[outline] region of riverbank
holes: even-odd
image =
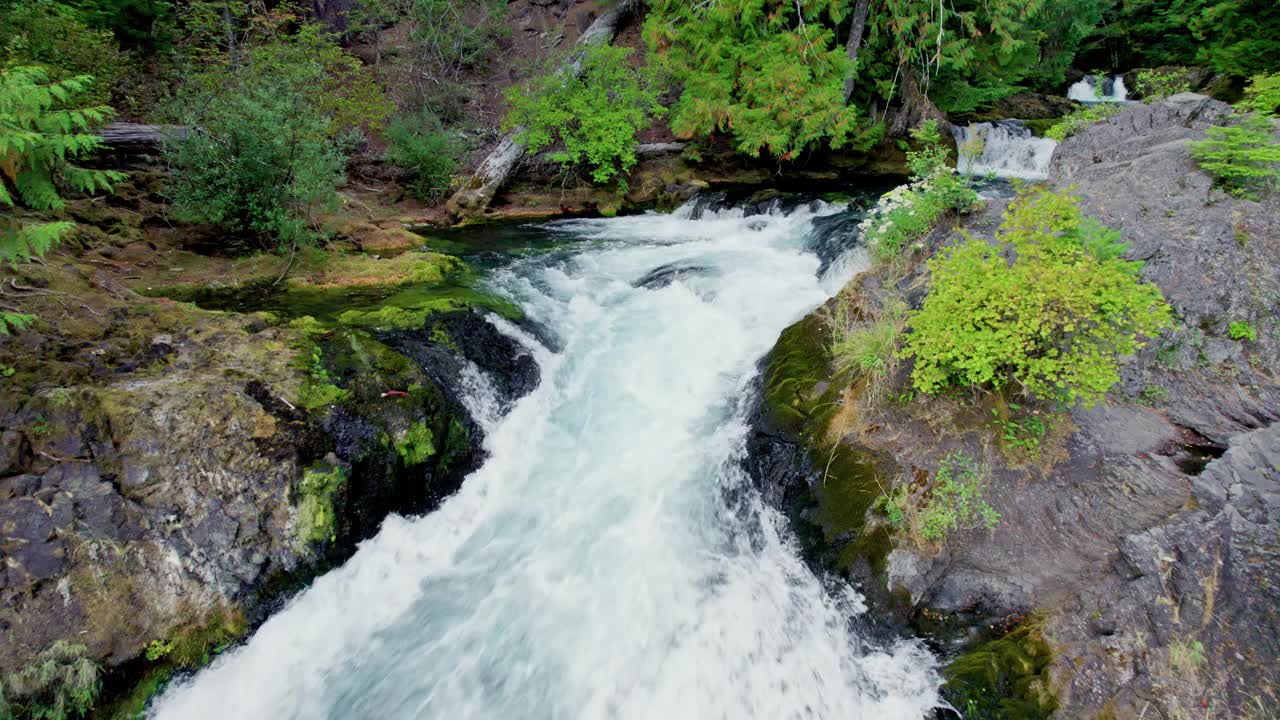
[[[863,329],[883,320],[894,302],[918,308],[930,281],[921,261],[959,237],[958,230],[990,238],[1006,203],[992,200],[982,212],[936,229],[908,267],[881,267],[862,274],[826,307],[785,332],[768,362],[752,462],[765,495],[789,513],[816,567],[854,580],[892,629],[911,627],[950,659],[946,694],[967,717],[1137,717],[1157,711],[1164,717],[1262,717],[1275,702],[1277,638],[1275,533],[1280,529],[1274,451],[1280,394],[1275,298],[1280,297],[1280,209],[1274,196],[1260,202],[1229,197],[1193,164],[1184,145],[1227,117],[1227,106],[1188,94],[1148,106],[1136,106],[1064,142],[1054,156],[1048,184],[1081,196],[1084,211],[1121,232],[1133,258],[1145,261],[1141,276],[1161,288],[1178,318],[1178,326],[1123,363],[1122,380],[1102,407],[1061,413],[1036,405],[1001,412],[993,395],[930,398],[910,392],[910,361],[903,361],[883,380],[833,371],[828,339],[836,322]],[[985,476],[996,525],[926,541],[893,524],[880,500],[895,486],[927,492],[934,476],[962,456]],[[1247,322],[1258,331],[1248,342],[1229,336],[1231,322]]]
[[[12,674],[45,662],[70,669],[85,661],[100,665],[105,683],[96,717],[130,717],[171,674],[202,665],[261,621],[314,575],[340,563],[392,513],[423,513],[452,492],[483,457],[480,421],[468,404],[461,374],[473,366],[494,378],[496,402],[509,403],[536,384],[538,371],[522,349],[483,318],[492,311],[516,319],[519,310],[477,288],[478,277],[457,257],[417,250],[426,240],[402,228],[394,207],[373,207],[357,198],[334,220],[334,240],[325,247],[236,258],[208,254],[217,238],[203,228],[168,224],[156,194],[160,176],[141,170],[109,197],[73,201],[66,213],[77,222],[76,239],[38,263],[16,267],[4,277],[4,303],[37,316],[36,324],[0,344],[0,526],[6,563],[0,579],[0,624],[5,629],[0,671]]]

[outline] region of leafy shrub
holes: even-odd
[[[1248,114],[1238,118],[1234,125],[1209,127],[1205,140],[1191,143],[1191,153],[1202,169],[1212,176],[1220,187],[1237,197],[1256,197],[1263,192],[1274,191],[1280,186],[1280,140],[1277,139],[1275,125],[1270,119],[1256,114]]]
[[[930,485],[913,493],[908,486],[900,485],[892,492],[879,498],[877,504],[886,514],[892,524],[906,528],[919,544],[926,545],[942,543],[954,532],[979,528],[994,529],[1001,516],[985,499],[987,479],[984,469],[964,453],[957,451],[947,455],[940,464]]]
[[[1246,321],[1232,321],[1229,326],[1229,335],[1231,339],[1257,341],[1257,331],[1251,324]]]
[[[1280,115],[1280,72],[1275,73],[1256,75],[1250,81],[1245,91],[1245,97],[1239,106],[1247,110],[1253,110],[1265,115],[1273,117]]]
[[[929,121],[911,132],[920,147],[907,153],[908,166],[912,172],[912,181],[889,192],[869,211],[859,227],[863,238],[877,262],[887,263],[899,258],[908,247],[926,236],[946,212],[967,212],[976,205],[978,198],[968,182],[947,165],[949,152],[943,144],[935,121]]]
[[[1183,67],[1169,67],[1165,68],[1143,70],[1138,73],[1136,80],[1135,87],[1144,102],[1148,103],[1180,93],[1189,91],[1191,87],[1188,68]]]
[[[90,710],[101,689],[100,668],[86,657],[87,650],[85,646],[59,640],[41,653],[30,663],[0,679],[0,718],[14,718],[20,720],[64,720],[82,716]]]
[[[82,21],[71,6],[32,0],[25,0],[0,14],[0,64],[42,67],[50,80],[56,81],[90,75],[95,81],[84,83],[79,92],[88,104],[99,105],[108,103],[117,82],[126,70],[127,58],[120,52],[110,31],[91,28]]]
[[[451,177],[457,166],[461,150],[460,142],[444,130],[438,118],[425,108],[416,115],[403,115],[395,118],[389,123],[384,135],[388,145],[385,155],[387,161],[412,172],[408,188],[409,192],[420,199],[431,201],[438,199],[450,189]]]
[[[636,163],[636,134],[664,110],[657,102],[657,92],[648,75],[630,66],[631,49],[601,44],[591,46],[583,53],[579,74],[553,72],[508,93],[510,109],[503,126],[523,128],[520,138],[534,152],[558,143],[560,147],[551,157],[562,164],[584,163],[590,168],[593,181],[602,184],[616,179],[624,189],[626,175]]]
[[[1076,198],[1039,188],[1023,194],[1009,207],[994,242],[970,237],[928,262],[933,285],[920,310],[909,318],[905,356],[914,357],[913,384],[919,392],[934,393],[949,387],[984,386],[999,389],[1009,387],[1061,402],[1093,404],[1118,381],[1118,358],[1139,348],[1138,335],[1150,336],[1171,324],[1170,311],[1157,287],[1137,280],[1140,264],[1119,259],[1126,248],[1116,232],[1083,215]]]
[[[1078,134],[1092,125],[1115,115],[1123,110],[1123,105],[1112,103],[1103,103],[1078,109],[1062,117],[1045,131],[1045,137],[1061,142],[1074,135]]]
[[[175,215],[186,221],[211,223],[229,232],[257,237],[262,245],[296,243],[310,239],[313,213],[333,205],[345,162],[344,148],[362,128],[377,128],[390,105],[356,59],[333,46],[330,37],[308,25],[292,36],[278,37],[250,51],[248,61],[234,65],[215,66],[190,79],[174,110],[178,120],[193,131],[167,138],[163,149],[173,177],[170,189]]]

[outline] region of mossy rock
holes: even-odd
[[[862,560],[875,576],[882,575],[891,545],[888,533],[880,529],[864,533],[867,513],[881,493],[893,471],[893,459],[828,437],[831,423],[841,406],[844,386],[833,376],[822,314],[815,312],[783,331],[769,358],[765,373],[764,408],[768,424],[805,445],[815,476],[811,490],[795,500],[789,512],[809,560],[849,575]]]
[[[765,375],[764,402],[768,421],[780,429],[799,438],[811,440],[821,438],[834,411],[835,394],[827,381],[830,376],[830,358],[825,348],[826,334],[818,313],[814,313],[784,330],[770,355]]]
[[[943,689],[944,696],[969,720],[1049,720],[1058,707],[1058,700],[1051,687],[1050,668],[1053,658],[1052,649],[1044,637],[1040,622],[1031,619],[1002,637],[984,643],[954,659],[942,670],[946,682]]]

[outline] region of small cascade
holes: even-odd
[[[1127,89],[1123,76],[1118,74],[1113,76],[1104,77],[1101,82],[1101,87],[1098,87],[1098,77],[1087,75],[1068,88],[1067,96],[1069,99],[1085,103],[1116,102],[1127,102]]]
[[[993,174],[997,177],[1030,180],[1042,180],[1048,177],[1049,165],[1057,144],[1054,140],[1038,137],[1019,120],[1001,120],[1003,121],[977,123],[962,127],[952,127],[958,150],[958,172],[977,176]]]

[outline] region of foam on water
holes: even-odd
[[[150,716],[166,720],[413,719],[657,719],[920,718],[936,703],[938,680],[930,654],[914,642],[874,648],[852,633],[847,619],[864,608],[847,586],[829,592],[799,559],[783,519],[762,503],[740,470],[748,392],[759,360],[784,328],[821,303],[857,270],[858,256],[844,255],[819,275],[812,234],[814,218],[840,209],[815,203],[783,216],[723,211],[566,222],[554,225],[576,249],[523,260],[496,275],[494,282],[554,338],[555,353],[501,320],[498,327],[528,345],[542,368],[542,385],[487,429],[488,461],[434,513],[416,519],[394,517],[344,565],[322,577],[262,626],[248,642],[160,697]],[[675,261],[696,269],[659,288],[632,284],[653,269]],[[493,417],[482,379],[473,378],[475,412]]]

